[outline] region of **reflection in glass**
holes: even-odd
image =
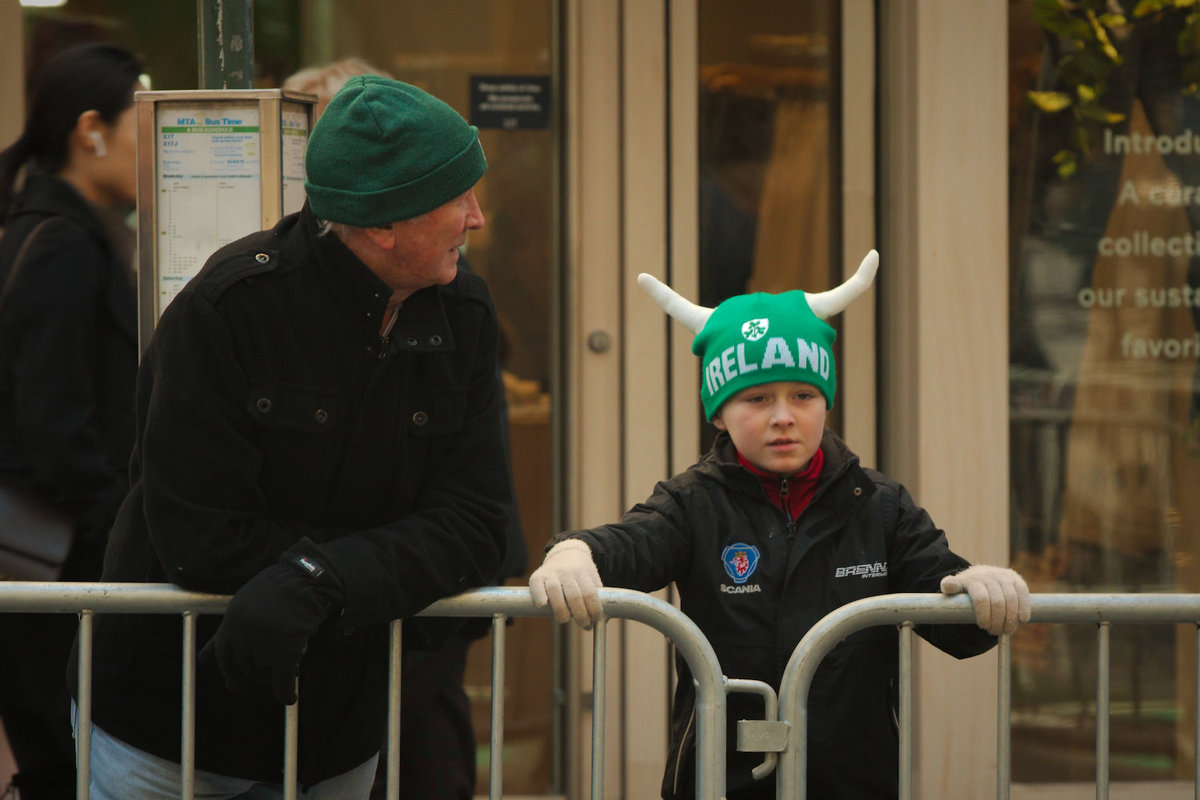
[[[699,231],[700,303],[711,308],[730,296],[753,291],[824,290],[830,287],[837,240],[832,235],[840,181],[830,139],[836,140],[836,54],[829,49],[836,42],[840,3],[787,0],[747,3],[724,0],[700,0]],[[714,431],[706,424],[701,432],[706,450]]]
[[[1200,21],[1194,11],[1126,2],[1064,4],[1038,2],[1010,4],[1010,421],[1013,566],[1027,576],[1034,591],[1129,592],[1197,591],[1200,581],[1196,561],[1200,460],[1195,383],[1200,347],[1196,233],[1200,228],[1200,101],[1189,89],[1198,61],[1179,34]],[[1092,781],[1095,774],[1096,635],[1092,626],[1028,626],[1013,640],[1013,780],[1021,782]],[[1113,627],[1111,773],[1113,780],[1168,780],[1191,776],[1194,632],[1160,627]]]
[[[489,224],[471,235],[466,258],[487,279],[501,320],[505,386],[509,405],[509,434],[520,520],[528,552],[540,555],[553,525],[550,399],[554,363],[551,300],[556,282],[554,190],[555,129],[546,127],[530,130],[481,129],[481,140],[491,168],[476,190]],[[471,75],[551,75],[552,28],[550,0],[440,0],[436,3],[407,0],[362,0],[350,4],[331,0],[255,0],[255,86],[274,87],[297,70],[355,56],[435,94],[469,117]],[[26,11],[27,57],[31,70],[50,52],[77,41],[112,38],[143,54],[156,89],[188,89],[197,87],[196,4],[131,0],[73,0],[63,8]],[[511,794],[538,795],[555,792],[553,766],[560,743],[554,736],[552,629],[539,619],[516,620],[507,630],[504,787]],[[470,642],[464,684],[469,699],[477,756],[476,792],[487,794],[491,656],[487,637]],[[510,581],[523,586],[529,570]]]

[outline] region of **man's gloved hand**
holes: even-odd
[[[264,569],[236,592],[215,635],[203,648],[199,657],[203,659],[215,657],[229,691],[244,693],[256,685],[269,685],[277,700],[286,705],[296,703],[295,680],[310,638],[324,623],[333,609],[342,603],[343,593],[341,580],[318,556],[306,554],[307,539],[284,553],[279,562]]]
[[[1020,622],[1026,622],[1030,619],[1031,607],[1030,592],[1023,578],[1012,569],[983,565],[974,565],[956,574],[944,577],[940,585],[941,591],[948,595],[967,592],[973,604],[977,625],[993,635],[1014,632]]]
[[[578,539],[570,539],[557,544],[547,553],[541,566],[530,576],[529,587],[536,606],[551,605],[556,621],[562,623],[571,620],[587,631],[603,616],[597,590],[603,586],[587,543]]]

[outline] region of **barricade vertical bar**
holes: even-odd
[[[595,625],[593,639],[592,746],[591,781],[591,800],[604,800],[604,788],[606,692],[606,631],[607,619],[602,617]]]
[[[899,774],[899,800],[912,800],[912,729],[913,725],[912,712],[912,642],[913,622],[904,620],[899,629]]]
[[[1193,779],[1194,789],[1194,798],[1200,800],[1200,624],[1195,624],[1196,636],[1195,642],[1196,656],[1194,702],[1194,729],[1193,733],[1194,753],[1193,759],[1194,765],[1194,775]]]
[[[503,764],[503,749],[505,674],[505,652],[506,616],[497,612],[493,615],[492,632],[492,690],[491,713],[490,758],[490,781],[489,796],[491,800],[502,800]]]
[[[388,720],[386,783],[386,800],[399,800],[400,739],[402,732],[400,722],[402,663],[402,621],[397,619],[390,623]]]
[[[195,791],[195,699],[196,677],[196,616],[194,611],[186,610],[182,612],[183,643],[182,662],[181,757],[181,800],[193,800]]]
[[[997,756],[997,800],[1009,800],[1010,793],[1011,769],[1011,634],[1003,633],[999,636],[998,653],[998,677]]]
[[[1111,624],[1106,621],[1098,623],[1098,647],[1096,721],[1097,728],[1096,741],[1096,792],[1097,800],[1107,800],[1109,795],[1110,699],[1110,642]]]
[[[297,800],[298,796],[298,728],[299,702],[285,706],[284,773],[284,800]],[[299,677],[296,677],[294,685],[297,698],[299,698]]]
[[[76,790],[77,800],[88,800],[90,796],[90,761],[92,694],[92,679],[94,611],[85,609],[80,612],[78,659],[78,687],[76,705],[76,715],[77,777]]]

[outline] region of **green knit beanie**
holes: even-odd
[[[452,107],[417,87],[373,74],[351,78],[329,103],[309,137],[305,156],[307,197],[312,212],[321,219],[365,228],[419,216],[461,195],[476,184],[487,168],[476,127],[469,125]]]
[[[718,305],[693,341],[692,350],[702,361],[701,399],[707,419],[711,421],[724,402],[739,391],[748,387],[775,381],[798,381],[814,385],[824,394],[828,408],[832,408],[836,385],[833,345],[837,332],[814,314],[803,291],[796,290],[778,294],[758,293],[735,296]]]

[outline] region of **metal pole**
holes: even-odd
[[[1109,795],[1110,711],[1110,645],[1111,623],[1102,620],[1098,627],[1098,661],[1096,719],[1097,732],[1096,737],[1096,800],[1108,800]]]
[[[76,797],[85,800],[90,797],[90,751],[92,727],[91,717],[94,626],[94,612],[85,608],[80,614],[78,654],[78,685],[76,711],[76,731],[77,765]]]
[[[399,800],[400,738],[403,732],[401,728],[402,670],[402,621],[398,619],[390,622],[388,726],[386,779],[386,800]]]
[[[899,660],[898,674],[899,686],[899,800],[912,800],[913,717],[912,679],[913,667],[912,662],[913,646],[912,642],[913,626],[912,621],[904,621],[899,628],[898,656]]]
[[[199,89],[253,89],[254,68],[253,0],[197,0],[197,16],[199,63]]]
[[[1200,800],[1200,624],[1194,624],[1196,635],[1195,645],[1196,651],[1195,669],[1193,737],[1193,765],[1194,773],[1193,777],[1194,797]]]
[[[505,672],[506,618],[505,614],[493,613],[492,632],[492,692],[490,742],[490,773],[489,794],[490,800],[501,800],[502,796],[505,686],[506,681]]]
[[[1010,794],[1011,770],[1011,634],[1003,633],[999,637],[998,652],[999,665],[998,670],[997,763],[997,800],[1009,800]]]
[[[595,625],[593,637],[593,699],[591,783],[591,800],[603,800],[604,794],[606,703],[606,664],[607,660],[606,645],[606,631],[607,619],[603,617]]]
[[[195,704],[196,682],[196,613],[189,610],[182,613],[183,633],[181,761],[181,800],[193,800],[195,792]]]
[[[299,795],[298,786],[298,739],[299,701],[285,707],[284,764],[284,800],[297,800]],[[300,681],[298,676],[294,683],[297,698],[299,698]]]

